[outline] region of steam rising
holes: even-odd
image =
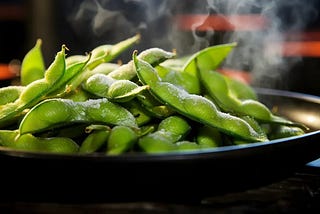
[[[82,0],[78,7],[75,7],[68,18],[70,24],[73,30],[77,35],[82,37],[85,42],[93,47],[100,44],[120,41],[138,32],[142,34],[142,41],[139,45],[140,49],[156,46],[166,49],[176,49],[180,55],[192,53],[208,46],[222,43],[237,42],[238,46],[225,62],[225,67],[249,71],[253,74],[254,80],[253,84],[274,87],[282,82],[282,78],[288,76],[287,72],[300,59],[296,58],[286,59],[281,57],[282,48],[281,44],[285,39],[285,33],[303,30],[308,22],[313,20],[319,15],[313,4],[308,4],[302,0],[248,0],[244,1],[238,0],[116,0]],[[206,21],[206,16],[192,27],[189,32],[182,32],[175,24],[173,20],[177,14],[186,13],[200,13],[208,15],[214,14],[224,16],[232,14],[253,14],[265,17],[268,21],[268,26],[260,31],[240,31],[218,32],[213,29],[203,32],[198,32],[197,27]]]

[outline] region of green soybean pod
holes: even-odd
[[[108,98],[113,101],[116,102],[121,102],[121,103],[130,101],[137,96],[143,91],[147,89],[149,87],[147,86],[140,86],[133,82],[129,80],[118,80],[111,84],[111,85],[108,90],[107,97]]]
[[[77,143],[76,143],[71,139],[62,137],[48,138],[37,138],[30,134],[25,134],[27,135],[20,135],[14,143],[14,149],[15,149],[38,152],[62,153],[74,153],[78,152],[79,147]]]
[[[236,43],[228,43],[230,44],[225,44],[212,46],[204,49],[192,55],[186,62],[183,67],[182,72],[184,72],[188,73],[193,77],[195,82],[200,85],[199,81],[200,81],[198,73],[198,70],[210,70],[217,69],[223,61],[233,49],[236,45]],[[199,87],[199,91],[194,94],[200,94],[200,89]]]
[[[202,148],[213,148],[218,147],[223,145],[223,140],[220,133],[217,129],[210,126],[201,126],[197,132],[196,141]]]
[[[77,88],[79,89],[72,91],[67,94],[63,95],[63,99],[69,99],[76,102],[83,102],[88,100],[92,98],[93,98],[92,94],[90,94],[90,93],[86,91],[81,88]]]
[[[249,99],[241,100],[232,95],[232,92],[229,90],[228,85],[223,75],[215,71],[209,70],[199,70],[200,78],[203,85],[207,90],[209,94],[224,111],[232,113],[239,115],[245,115],[253,117],[258,120],[266,122],[270,122],[284,124],[288,125],[304,127],[302,124],[295,123],[291,121],[281,117],[275,115],[262,103],[256,100]]]
[[[219,111],[213,102],[201,96],[187,93],[187,92],[172,84],[167,82],[162,82],[157,73],[151,65],[141,60],[137,59],[135,52],[133,55],[137,73],[140,80],[143,83],[150,86],[150,90],[154,96],[160,100],[166,105],[168,105],[184,116],[196,121],[219,129],[220,131],[246,139],[256,141],[265,141],[267,140],[265,136],[258,133],[245,121],[240,118]]]
[[[231,43],[227,44],[224,44],[212,46],[204,49],[198,52],[197,52],[190,57],[184,65],[183,70],[183,72],[186,72],[191,74],[192,76],[197,77],[198,75],[198,70],[213,70],[217,69],[237,44],[235,43]]]
[[[155,124],[149,123],[151,124],[147,124],[139,127],[138,134],[139,137],[141,137],[153,132],[157,129],[157,125],[159,124]]]
[[[158,101],[154,96],[150,94],[149,90],[143,90],[137,97],[137,99],[141,104],[146,111],[153,117],[160,118],[158,119],[163,119],[172,115],[176,112],[171,108]],[[147,85],[149,89],[149,87],[147,84],[146,87]]]
[[[170,116],[164,119],[159,123],[158,130],[164,130],[171,133],[172,141],[178,141],[178,140],[183,138],[184,136],[188,134],[191,129],[191,127],[185,119],[180,116],[174,115],[172,116]]]
[[[42,44],[42,40],[38,39],[36,42],[35,46],[26,54],[22,61],[20,75],[20,81],[21,85],[25,86],[32,82],[36,80],[41,79],[44,77],[45,69],[45,65],[41,49]]]
[[[47,152],[56,153],[60,154],[65,153],[69,154],[78,153],[79,147],[79,145],[71,139],[69,138],[64,137],[58,138],[59,137],[55,137],[51,138],[39,139],[39,143],[45,144],[45,149],[42,151]]]
[[[172,139],[171,134],[170,132],[163,130],[158,130],[156,131],[148,134],[144,136],[139,138],[138,143],[139,147],[145,152],[150,153],[159,153],[175,151],[177,148]]]
[[[97,96],[102,97],[108,97],[108,92],[109,88],[116,80],[111,77],[107,76],[109,75],[99,74],[95,74],[88,78],[82,85],[83,89]]]
[[[116,68],[118,67],[118,65],[113,63],[101,63],[96,67],[91,70],[86,68],[87,67],[81,68],[77,74],[73,76],[72,77],[66,84],[66,88],[64,92],[63,91],[63,95],[67,96],[70,92],[75,91],[79,88],[81,88],[78,86],[82,84],[80,83],[86,82],[88,79],[89,78],[97,74],[107,74],[112,71]],[[70,66],[70,70],[74,64],[78,64],[85,61],[80,61],[82,62],[75,63]],[[63,97],[65,96],[61,96],[59,97]]]
[[[67,57],[66,58],[66,66],[68,67],[76,63],[78,63],[82,61],[85,61],[87,58],[87,56],[83,55],[72,55]]]
[[[130,102],[126,102],[121,105],[130,111],[135,118],[137,123],[139,127],[146,124],[152,120],[152,117],[149,113],[148,115],[148,111],[144,109],[142,105],[136,100],[131,100]]]
[[[186,120],[179,116],[170,116],[170,117],[163,119],[159,124],[157,131],[148,134],[144,136],[139,138],[138,144],[143,151],[150,153],[158,153],[177,150],[178,146],[174,144],[183,139],[187,135],[191,128],[189,124],[188,124]]]
[[[126,50],[134,44],[140,41],[141,36],[138,34],[134,36],[117,43],[118,44],[113,45],[109,45],[109,44],[99,46],[92,50],[92,57],[90,61],[87,66],[87,67],[90,71],[102,63],[109,62],[116,58],[118,56],[124,51]]]
[[[110,130],[106,129],[108,130],[95,130],[90,133],[84,140],[81,144],[79,151],[79,153],[92,153],[97,151],[107,144],[107,142],[110,132]]]
[[[162,80],[163,81],[169,82],[175,85],[180,87],[190,93],[193,94],[199,93],[201,91],[199,81],[194,81],[194,77],[188,73],[186,72],[182,72],[182,70],[173,69],[169,67],[159,66],[155,67],[158,73]]]
[[[89,77],[95,74],[103,74],[107,75],[111,72],[120,67],[120,65],[115,63],[109,63],[105,62],[100,64],[96,67],[88,72],[86,76]]]
[[[13,149],[24,151],[39,152],[62,153],[77,153],[79,145],[72,140],[73,139],[62,137],[48,138],[44,138],[36,137],[30,134],[23,135],[19,135],[19,130],[0,130],[0,145]]]
[[[256,93],[250,85],[234,78],[228,77],[229,76],[224,76],[226,82],[230,91],[231,95],[241,100],[247,99],[258,100],[257,94]]]
[[[284,138],[289,137],[297,136],[305,134],[304,130],[303,130],[299,127],[294,127],[282,125],[276,125],[272,127],[272,130],[270,134],[268,135],[271,140],[276,139]]]
[[[19,131],[17,130],[0,130],[0,145],[5,147],[9,147],[9,149],[12,145],[14,141],[15,141],[19,134]]]
[[[113,60],[118,56],[124,51],[129,48],[140,40],[140,35],[136,35],[132,37],[112,45],[107,44],[96,47],[95,49],[91,51],[91,55],[90,60],[86,65],[80,75],[78,75],[69,82],[68,83],[69,87],[68,88],[69,91],[77,90],[78,86],[92,75],[100,72],[95,70],[95,69],[99,70],[101,68],[97,68],[97,67],[102,64],[106,64],[102,67],[108,67],[107,70],[103,71],[103,73],[109,73],[117,67],[119,66],[117,65],[109,62]],[[71,64],[68,65],[72,65],[72,62]]]
[[[63,76],[55,83],[51,88],[49,93],[48,94],[49,97],[57,97],[61,96],[61,93],[68,92],[69,83],[76,77],[80,75],[83,71],[86,65],[90,59],[90,54],[89,57],[84,60],[73,64],[67,67],[66,66],[66,71],[65,71]]]
[[[166,60],[175,57],[176,54],[172,52],[169,52],[159,48],[151,48],[141,52],[138,56],[138,58],[147,62],[154,66],[157,65]],[[133,61],[131,60],[130,62],[121,66],[110,73],[109,72],[109,76],[115,79],[125,79],[130,80],[136,76],[136,72],[134,68]]]
[[[8,103],[15,102],[17,100],[24,89],[26,87],[22,86],[6,86],[8,87],[4,87],[0,88],[0,105],[4,105]]]
[[[137,125],[134,117],[128,110],[121,106],[111,102],[104,98],[102,99],[94,99],[82,102],[76,102],[65,99],[48,99],[36,105],[25,115],[20,124],[19,128],[20,134],[40,132],[56,127],[59,127],[74,123],[99,123],[117,125],[122,125],[137,128]]]
[[[44,78],[33,82],[26,87],[17,101],[18,101],[18,103],[24,107],[29,107],[37,103],[45,97],[50,91],[55,84],[64,76],[65,70],[65,51],[66,47],[62,45],[62,51],[58,52],[53,62],[46,71],[45,74]]]
[[[115,102],[127,102],[131,100],[137,96],[144,90],[145,90],[149,87],[145,86],[140,86],[133,82],[129,80],[117,80],[107,75],[101,74],[96,74],[86,79],[88,80],[83,83],[83,89],[96,96],[101,97],[107,98]]]
[[[138,141],[138,137],[137,133],[130,128],[126,126],[116,126],[114,127],[113,127],[110,133],[107,144],[107,149],[106,153],[111,155],[116,155],[121,154],[128,151],[133,148],[134,144]]]

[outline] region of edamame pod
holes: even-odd
[[[95,48],[92,52],[92,57],[90,61],[87,66],[87,67],[90,71],[102,63],[109,62],[116,58],[118,56],[124,51],[130,47],[134,44],[140,41],[141,36],[138,33],[137,35],[122,41],[114,45],[107,45],[109,44],[99,46]]]
[[[17,101],[21,109],[23,107],[28,107],[33,105],[43,99],[46,95],[52,91],[52,89],[57,82],[64,76],[65,70],[65,53],[66,47],[62,45],[62,50],[59,52],[57,54],[54,61],[46,71],[45,74],[44,78],[33,82],[27,86]]]
[[[158,127],[157,131],[148,134],[144,136],[139,139],[138,143],[142,150],[149,153],[158,153],[171,151],[175,151],[179,148],[175,143],[183,139],[187,135],[191,128],[187,122],[182,118],[178,116],[171,116],[161,121]]]
[[[165,104],[171,107],[181,114],[191,119],[216,128],[225,133],[253,141],[266,141],[266,138],[258,133],[245,121],[240,118],[219,111],[213,102],[201,96],[187,93],[187,92],[172,84],[167,82],[162,82],[159,76],[153,67],[149,64],[141,60],[137,59],[135,52],[133,56],[136,69],[139,78],[141,82],[150,86],[150,90],[152,94]]]
[[[171,133],[171,138],[173,142],[183,139],[184,136],[188,134],[188,133],[191,129],[190,125],[188,123],[185,119],[180,116],[171,116],[164,119],[159,123],[158,130],[163,130]]]
[[[273,126],[272,129],[271,133],[269,134],[269,138],[273,140],[274,139],[278,139],[288,137],[298,136],[304,134],[305,132],[301,128],[297,127],[288,126],[282,125],[275,125],[277,126]]]
[[[172,115],[176,112],[175,111],[166,105],[164,105],[157,100],[154,96],[150,94],[150,92],[146,90],[147,91],[142,91],[137,98],[143,107],[151,116],[162,119]]]
[[[234,78],[228,77],[229,76],[224,76],[225,80],[230,91],[230,95],[237,98],[238,99],[242,100],[249,99],[254,100],[258,100],[257,94],[256,93],[251,86],[246,83],[240,81]]]
[[[201,70],[200,68],[199,72],[201,81],[211,97],[217,102],[221,109],[227,112],[234,113],[240,115],[247,115],[253,117],[258,120],[265,122],[270,122],[302,127],[299,124],[273,114],[271,112],[265,105],[258,101],[250,99],[242,100],[238,99],[230,94],[231,93],[228,87],[228,85],[223,75],[215,71],[211,70]]]
[[[223,141],[220,133],[217,129],[210,126],[203,126],[197,131],[196,142],[203,148],[211,148],[218,147],[223,145]]]
[[[95,99],[82,102],[76,102],[64,99],[48,99],[36,105],[28,112],[20,123],[19,130],[21,134],[39,132],[53,128],[66,125],[72,123],[92,123],[94,122],[107,124],[129,126],[129,127],[138,128],[134,116],[127,110],[121,106],[111,102],[104,98],[101,99]]]
[[[62,153],[74,153],[78,152],[79,147],[77,143],[75,143],[72,139],[63,137],[47,138],[39,138],[34,136],[30,134],[23,135],[19,135],[19,130],[10,131],[12,130],[0,130],[0,145],[5,146],[9,148],[25,151],[39,152]]]
[[[4,126],[9,124],[22,114],[25,109],[29,108],[45,98],[46,95],[50,92],[51,88],[56,82],[60,80],[64,74],[65,70],[65,46],[62,46],[62,50],[59,52],[57,54],[54,61],[46,71],[44,78],[34,81],[26,86],[22,92],[19,97],[15,102],[8,105],[1,106],[0,117],[0,126]]]
[[[107,149],[106,153],[109,154],[116,155],[121,154],[128,151],[132,149],[138,138],[137,134],[130,128],[126,126],[116,126],[114,127],[113,127],[110,133],[107,144]]]
[[[96,49],[92,50],[90,61],[88,62],[82,72],[78,75],[68,82],[68,90],[69,92],[77,89],[80,84],[87,79],[87,78],[95,73],[94,69],[98,67],[98,66],[102,64],[107,63],[113,60],[118,56],[124,51],[140,40],[140,35],[136,35],[132,37],[122,41],[114,45],[105,44],[95,48]],[[107,64],[110,65],[112,70],[114,68],[114,64]],[[109,71],[106,72],[109,73]]]
[[[208,70],[217,69],[223,61],[233,49],[236,45],[236,43],[228,43],[230,44],[225,44],[213,46],[204,49],[192,55],[188,60],[183,67],[182,71],[187,73],[194,77],[194,81],[195,81],[200,85],[199,81],[200,81],[198,74],[198,69],[203,70]],[[200,94],[200,90],[201,88],[199,86],[199,91],[198,91],[194,94]]]
[[[108,136],[109,138],[110,130],[108,129],[106,130],[95,130],[90,133],[84,140],[81,144],[80,148],[79,149],[79,153],[92,153],[97,151],[107,144]]]
[[[129,80],[117,80],[112,78],[107,75],[101,74],[96,74],[87,79],[87,81],[83,84],[83,88],[87,91],[99,97],[103,97],[115,102],[126,102],[133,99],[135,97],[142,92],[142,91],[147,89],[147,86],[140,86],[133,82]]]
[[[130,102],[126,102],[121,105],[123,106],[130,111],[135,118],[137,123],[139,127],[146,124],[152,120],[152,115],[151,117],[148,113],[139,102],[135,100],[131,100]]]
[[[8,87],[4,87],[0,88],[0,105],[5,105],[5,104],[14,102],[18,99],[25,87],[23,86],[6,86]]]
[[[169,52],[159,48],[151,48],[141,52],[138,56],[138,58],[147,62],[154,66],[155,66],[168,59],[174,58],[176,54],[173,52]],[[113,71],[109,74],[109,76],[115,79],[125,79],[130,80],[136,76],[136,72],[133,63],[132,59],[130,62],[121,66],[117,69]]]
[[[80,63],[78,62],[85,61],[87,58],[87,56],[83,55],[72,55],[67,57],[66,58],[66,66],[68,67],[76,63]]]
[[[143,91],[149,88],[147,87],[149,86],[140,86],[135,83],[128,80],[118,80],[111,85],[108,90],[108,95],[109,99],[115,102],[127,102],[131,100],[137,96]]]
[[[50,91],[47,96],[51,96],[55,97],[62,96],[59,94],[65,92],[63,91],[68,91],[68,86],[70,81],[74,78],[82,73],[86,65],[90,59],[90,55],[89,54],[88,58],[83,61],[78,62],[71,65],[66,68],[66,70],[60,80],[55,83],[51,88]]]
[[[27,53],[23,59],[21,66],[20,77],[20,82],[22,86],[25,86],[32,82],[36,80],[41,79],[44,77],[45,69],[45,64],[43,59],[42,50],[41,52],[42,40],[40,39],[39,38],[36,42],[35,46]]]
[[[169,67],[159,66],[155,67],[158,73],[162,80],[162,81],[169,82],[175,85],[180,87],[188,92],[192,94],[196,94],[200,92],[201,91],[201,87],[200,86],[199,81],[195,81],[193,76],[186,72],[182,72],[181,70],[175,70]]]

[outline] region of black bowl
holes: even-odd
[[[269,184],[287,177],[306,164],[320,157],[320,97],[285,91],[259,88],[257,90],[260,100],[270,108],[276,107],[280,114],[292,120],[303,123],[312,129],[306,135],[275,140],[267,142],[244,145],[222,147],[215,149],[203,151],[153,155],[145,154],[128,154],[117,156],[106,156],[102,154],[82,155],[64,155],[24,152],[5,149],[0,149],[1,177],[1,199],[9,201],[25,201],[73,203],[148,201],[195,202],[205,198],[221,194],[245,190]]]

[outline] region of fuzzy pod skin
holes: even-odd
[[[196,84],[200,85],[200,80],[198,72],[199,69],[204,70],[208,70],[217,69],[224,60],[237,44],[235,43],[228,43],[230,44],[225,44],[213,46],[209,47],[197,52],[190,57],[189,58],[185,63],[182,68],[182,72],[190,74],[193,77]],[[196,91],[195,94],[201,94],[201,89],[199,86],[199,91]]]
[[[166,118],[159,123],[158,129],[154,132],[148,134],[140,138],[138,143],[141,148],[146,152],[151,153],[158,153],[170,151],[175,151],[179,149],[179,146],[175,145],[175,143],[183,139],[187,135],[191,128],[189,124],[186,121],[186,120],[179,116],[171,116]]]
[[[71,138],[62,137],[44,138],[36,137],[30,134],[20,135],[18,130],[10,131],[12,130],[0,130],[0,145],[13,149],[24,151],[37,152],[60,153],[77,153],[79,148],[78,144],[73,141]]]
[[[173,69],[169,67],[161,66],[157,66],[155,67],[158,73],[162,80],[163,81],[169,82],[180,87],[188,92],[192,94],[196,94],[200,92],[201,91],[201,87],[199,83],[199,81],[194,81],[194,77],[188,73],[187,72],[183,72],[180,70]]]
[[[97,96],[102,97],[107,97],[109,88],[116,80],[112,78],[107,75],[101,74],[95,74],[88,78],[82,85],[83,89]]]
[[[24,110],[33,106],[45,98],[45,97],[50,91],[54,84],[61,79],[64,74],[65,70],[65,51],[66,47],[63,45],[61,51],[57,53],[55,59],[46,71],[43,79],[36,80],[31,83],[27,85],[21,93],[18,99],[14,100],[16,101],[8,104],[1,107],[0,116],[0,127],[6,126],[16,120],[16,118],[21,116]]]
[[[269,133],[269,138],[273,140],[273,139],[277,139],[289,137],[297,136],[305,134],[304,130],[298,127],[287,126],[283,125],[276,125],[272,127],[272,130],[270,134]]]
[[[54,88],[55,84],[64,76],[65,70],[65,51],[66,47],[62,45],[62,51],[58,52],[53,62],[46,71],[45,74],[44,78],[35,81],[28,85],[22,93],[20,97],[17,101],[20,105],[21,102],[23,106],[28,107],[38,102],[44,98],[47,94],[51,92],[52,88]]]
[[[141,36],[138,34],[134,36],[125,40],[121,41],[114,45],[111,45],[107,44],[99,46],[92,50],[92,56],[90,61],[87,66],[88,70],[91,70],[95,68],[102,63],[110,62],[110,61],[114,59],[118,56],[124,51],[131,47],[132,46],[136,43],[140,41]]]
[[[137,123],[139,127],[146,124],[152,120],[152,117],[144,107],[136,100],[130,100],[132,101],[123,103],[123,106],[130,111],[135,118]]]
[[[97,99],[80,102],[76,102],[64,99],[49,99],[40,103],[31,109],[25,116],[21,122],[19,128],[21,134],[41,132],[52,128],[74,123],[91,123],[95,122],[107,124],[129,126],[137,129],[137,125],[134,116],[126,109],[105,99]]]
[[[183,138],[191,129],[191,127],[185,119],[180,116],[172,115],[174,116],[170,116],[164,119],[159,123],[158,130],[163,130],[171,133],[172,137],[173,137],[172,141],[177,141]]]
[[[87,79],[87,80],[83,85],[83,89],[90,93],[99,97],[103,97],[115,102],[127,102],[133,99],[134,98],[142,92],[142,91],[147,89],[147,86],[140,86],[133,82],[129,80],[117,80],[112,78],[107,75],[101,74],[96,74]]]
[[[48,96],[57,97],[59,96],[67,90],[68,90],[68,86],[72,80],[83,73],[84,69],[88,62],[90,58],[90,56],[85,59],[85,60],[78,62],[75,63],[67,67],[65,72],[61,79],[54,84],[54,86],[52,86],[49,93],[48,92]]]
[[[281,117],[274,115],[265,105],[260,102],[256,100],[251,99],[241,100],[232,95],[224,76],[216,71],[210,70],[199,69],[200,79],[204,86],[207,90],[210,96],[214,99],[221,109],[227,112],[234,113],[240,115],[250,116],[260,121],[267,122],[285,124],[285,125],[300,126],[299,124],[293,122]]]
[[[45,69],[45,65],[41,49],[42,45],[42,40],[38,39],[36,42],[35,46],[27,53],[23,59],[21,67],[20,77],[20,81],[22,86],[25,86],[32,82],[36,80],[41,79],[44,77]]]
[[[133,148],[134,144],[138,141],[138,136],[135,131],[134,131],[130,128],[126,126],[115,126],[111,131],[108,140],[107,145],[107,149],[106,153],[110,155],[118,155],[128,151]]]
[[[172,52],[169,52],[159,48],[151,48],[141,52],[138,56],[138,58],[147,62],[154,66],[157,65],[166,60],[175,57],[176,54]],[[131,61],[121,66],[110,73],[109,76],[115,79],[123,79],[130,80],[136,76],[136,72],[134,66],[133,61]]]
[[[138,76],[141,82],[150,86],[150,90],[154,96],[160,100],[166,105],[168,105],[181,114],[191,119],[216,128],[225,133],[253,141],[266,141],[266,138],[258,133],[245,121],[237,117],[219,111],[213,102],[201,96],[197,95],[191,94],[168,82],[162,82],[159,76],[153,67],[149,64],[141,60],[137,59],[135,52],[133,56]]]
[[[110,130],[95,130],[89,134],[84,140],[81,144],[79,151],[79,153],[92,153],[97,151],[103,147],[105,145],[106,145],[108,138],[110,134]]]
[[[233,96],[237,98],[237,99],[244,100],[249,99],[254,100],[258,100],[257,94],[256,93],[250,85],[234,78],[226,76],[224,76],[224,78],[230,91],[232,97]]]
[[[20,96],[25,87],[23,86],[6,86],[8,87],[4,87],[0,88],[0,105],[6,105],[4,104],[15,102]]]
[[[206,148],[213,148],[217,147],[222,146],[223,141],[220,133],[217,129],[209,126],[203,126],[199,128],[197,132],[196,141],[201,147]]]

